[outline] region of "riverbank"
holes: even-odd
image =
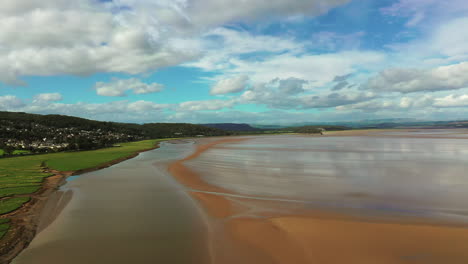
[[[139,153],[158,148],[158,145],[161,140],[152,140],[148,141],[121,144],[123,147],[108,149],[104,149],[93,151],[66,153],[48,154],[35,156],[12,158],[0,161],[7,164],[3,164],[2,169],[6,168],[3,177],[7,179],[15,176],[13,172],[20,174],[24,171],[32,171],[31,177],[23,180],[28,181],[35,177],[41,180],[38,190],[31,194],[21,192],[8,196],[2,199],[12,199],[18,197],[29,197],[29,200],[23,204],[18,204],[19,208],[0,216],[1,219],[9,219],[11,227],[0,242],[0,263],[8,263],[24,249],[28,246],[37,232],[40,217],[45,205],[49,198],[64,182],[67,177],[81,174],[103,169],[132,158],[137,157]],[[22,184],[19,181],[17,185]]]
[[[192,140],[186,140],[183,144],[161,143],[158,149],[142,153],[134,158],[104,169],[68,178],[66,184],[62,186],[53,194],[54,198],[48,201],[42,215],[47,219],[41,219],[39,231],[29,246],[14,259],[12,264],[95,264],[110,263],[117,264],[140,263],[210,263],[211,252],[207,246],[207,229],[202,211],[181,185],[174,180],[167,172],[167,164],[189,155],[192,149]],[[50,215],[54,219],[48,219]]]
[[[199,173],[186,164],[221,144],[220,150],[226,144],[235,149],[235,144],[246,139],[244,138],[213,141],[200,141],[197,150],[191,155],[170,165],[169,170],[174,177],[188,188],[190,194],[197,199],[211,219],[211,224],[216,232],[212,242],[216,248],[215,263],[253,263],[257,264],[278,263],[308,264],[313,263],[377,263],[390,264],[413,263],[468,263],[468,231],[466,223],[445,221],[415,217],[406,217],[396,214],[375,215],[366,211],[364,215],[359,212],[325,208],[315,208],[299,202],[276,199],[269,199],[275,197],[251,197],[239,194],[225,188],[207,183]],[[368,136],[369,131],[361,131],[351,134],[355,136]],[[358,199],[364,194],[356,193],[352,196]],[[351,136],[349,132],[344,132],[345,136]],[[392,136],[371,134],[370,136]],[[422,135],[423,139],[431,135]],[[335,132],[333,136],[342,135]],[[443,134],[443,138],[451,137]],[[404,137],[402,134],[394,137]]]

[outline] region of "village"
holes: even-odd
[[[39,153],[54,152],[69,150],[74,150],[93,149],[111,146],[118,142],[124,142],[144,139],[142,135],[134,135],[110,131],[106,131],[102,129],[86,130],[75,127],[58,128],[35,123],[24,124],[13,123],[6,120],[0,120],[0,149],[2,149],[3,155]]]

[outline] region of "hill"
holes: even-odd
[[[245,132],[248,131],[258,131],[261,129],[255,128],[253,127],[248,124],[227,123],[226,123],[214,123],[210,124],[200,124],[207,127],[219,129],[227,131]]]
[[[150,139],[180,137],[207,136],[218,136],[229,135],[232,133],[222,130],[199,125],[180,123],[161,123],[139,124],[108,122],[104,122],[62,115],[43,115],[15,112],[0,112],[0,149],[10,154],[16,149],[24,149],[36,152],[44,152],[77,149],[92,149],[110,146],[118,142],[125,142]]]
[[[324,126],[314,125],[316,126],[309,125],[307,126],[289,127],[275,130],[281,132],[297,133],[312,134],[321,133],[327,131],[337,131],[350,130],[351,128],[343,126],[326,125]]]

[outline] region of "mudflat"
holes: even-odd
[[[462,131],[418,135],[412,131],[361,131],[328,134],[327,136],[306,136],[290,135],[211,138],[163,143],[160,149],[144,153],[137,157],[106,169],[71,178],[47,203],[41,217],[40,231],[28,248],[14,260],[14,264],[95,263],[256,263],[355,263],[360,264],[373,263],[468,263],[467,194],[465,190],[468,180],[464,173],[467,169],[468,143]]]
[[[44,211],[40,231],[29,246],[12,262],[16,264],[29,263],[33,264],[118,263],[210,263],[210,255],[206,240],[206,226],[199,210],[187,194],[184,189],[167,174],[164,164],[190,153],[190,147],[177,144],[162,143],[161,148],[141,154],[137,157],[106,169],[69,178],[67,183],[55,194],[55,199],[50,199]]]
[[[214,263],[457,263],[468,263],[468,235],[467,222],[468,208],[465,202],[468,195],[465,191],[468,181],[466,176],[468,152],[468,142],[462,135],[466,132],[448,133],[425,134],[421,137],[407,130],[410,135],[385,133],[337,134],[328,137],[291,135],[250,137],[237,140],[201,141],[195,153],[170,165],[170,172],[181,182],[187,186],[192,196],[198,200],[210,217],[211,240]]]

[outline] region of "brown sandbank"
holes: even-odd
[[[228,190],[215,186],[208,184],[198,177],[197,174],[184,165],[185,161],[191,160],[196,158],[204,152],[216,145],[224,143],[238,142],[248,139],[243,137],[241,138],[234,138],[210,139],[205,140],[204,142],[208,141],[208,142],[197,146],[196,150],[192,154],[188,156],[183,159],[177,161],[170,164],[168,168],[169,172],[181,183],[186,186],[198,190],[208,191],[215,192],[222,192],[226,193]]]
[[[219,144],[233,142],[237,139],[224,139],[201,144],[191,156],[170,164],[170,171],[177,180],[193,190],[189,193],[201,203],[211,219],[217,233],[214,238],[218,252],[214,259],[215,263],[286,263],[290,264],[317,263],[395,264],[406,263],[444,263],[457,264],[468,263],[468,229],[462,225],[456,226],[446,222],[398,218],[388,219],[382,218],[377,221],[375,219],[317,210],[312,211],[304,206],[297,205],[291,206],[272,201],[260,201],[253,199],[226,196],[222,193],[232,194],[232,192],[205,182],[193,171],[183,164],[186,161],[196,158],[209,149]],[[353,136],[368,136],[368,130],[349,134]],[[258,207],[265,209],[259,212]]]

